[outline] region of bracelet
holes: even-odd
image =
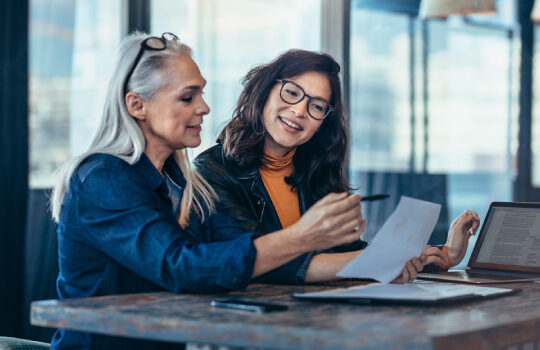
[[[453,266],[454,266],[451,261],[450,257],[449,256],[448,249],[446,245],[445,244],[442,248],[442,252],[444,253],[446,257],[448,262],[444,265],[440,267],[443,269],[448,269]]]

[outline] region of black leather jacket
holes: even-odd
[[[253,232],[256,237],[282,229],[280,221],[274,206],[260,176],[258,169],[242,167],[235,162],[224,157],[222,145],[218,144],[201,153],[195,160],[194,164],[199,172],[218,194],[220,206],[224,207],[239,223],[244,230]],[[262,281],[282,282],[289,283],[293,282],[300,283],[304,282],[305,271],[314,253],[307,253],[298,258],[268,274],[268,279],[262,277]],[[301,215],[314,204],[306,198],[304,188],[301,183],[298,188],[298,196]],[[368,244],[360,240],[352,244],[336,247],[326,252],[350,251],[362,249]]]

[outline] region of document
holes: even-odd
[[[394,302],[419,303],[429,303],[451,301],[474,299],[479,299],[516,293],[520,290],[505,288],[484,287],[444,283],[431,282],[431,283],[386,284],[378,283],[347,288],[333,289],[321,292],[309,293],[300,293],[294,294],[294,297],[304,299],[346,300],[348,301],[363,300]]]
[[[487,263],[536,267],[540,266],[540,214],[536,208],[496,208],[489,223],[487,221],[484,225],[487,229],[477,260],[478,262]]]
[[[420,256],[423,251],[436,224],[440,213],[441,205],[408,197],[402,196],[397,207],[378,232],[372,241],[359,256],[342,269],[337,275],[341,277],[371,278],[383,283],[389,283],[400,274],[407,261],[416,256]]]

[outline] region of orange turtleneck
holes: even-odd
[[[282,157],[271,154],[265,151],[261,166],[259,170],[262,180],[275,208],[283,229],[295,223],[300,217],[300,212],[298,196],[297,192],[292,190],[291,186],[285,182],[285,177],[290,176],[294,169],[292,161],[295,152],[295,148]]]

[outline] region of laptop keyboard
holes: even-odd
[[[506,280],[510,281],[519,279],[523,279],[525,277],[517,277],[501,275],[482,273],[478,272],[464,271],[455,271],[453,272],[447,272],[447,274],[458,275],[462,276],[464,279],[473,278],[478,278],[496,280]],[[440,274],[444,274],[446,273],[442,273]]]

